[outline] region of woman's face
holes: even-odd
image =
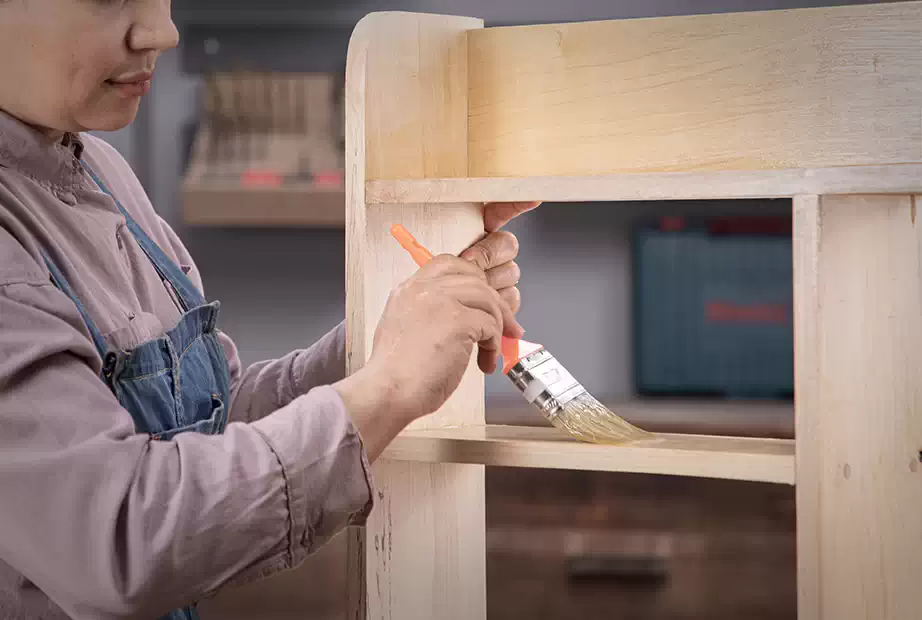
[[[141,98],[150,86],[150,80],[158,55],[178,43],[178,33],[170,18],[170,0],[0,0],[0,108],[23,121],[54,134],[68,131],[117,130],[130,123],[136,115]]]

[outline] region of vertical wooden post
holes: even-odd
[[[918,198],[910,196],[816,196],[795,198],[796,436],[799,617],[803,620],[903,620],[922,617],[922,431],[922,273],[920,262],[922,221],[917,221]]]
[[[389,235],[390,225],[401,222],[434,252],[458,253],[483,235],[482,206],[472,203],[445,205],[366,205],[364,181],[378,179],[467,176],[467,30],[483,27],[478,19],[393,12],[371,14],[358,24],[350,42],[346,76],[347,272],[348,372],[359,370],[370,354],[375,328],[391,289],[416,271],[416,266]],[[349,617],[403,620],[483,620],[486,614],[485,573],[484,466],[379,461],[375,466],[376,507],[365,529],[352,530],[349,541]],[[461,386],[439,412],[416,423],[414,429],[484,423],[484,381],[473,360]]]

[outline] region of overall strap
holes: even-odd
[[[133,219],[98,176],[83,162],[81,162],[88,173],[101,190],[109,196],[115,203],[119,210],[126,219],[127,226],[141,248],[148,257],[163,281],[171,286],[177,294],[183,310],[187,311],[199,306],[204,305],[206,301],[200,291],[179,267],[162,250]]]
[[[52,261],[48,255],[43,252],[44,259],[50,274],[53,283],[73,301],[90,333],[93,341],[99,353],[101,359],[105,360],[108,352],[109,348],[102,335],[95,324],[90,317],[83,304],[74,292],[72,288],[56,264]]]

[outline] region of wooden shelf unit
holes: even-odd
[[[366,525],[349,532],[350,618],[485,620],[485,465],[627,471],[796,484],[798,543],[798,617],[808,620],[902,620],[922,617],[922,591],[915,582],[922,564],[922,494],[922,383],[917,379],[922,362],[922,223],[916,223],[922,168],[922,1],[841,7],[492,28],[474,18],[395,12],[369,14],[357,24],[350,41],[346,77],[347,371],[359,370],[370,353],[374,331],[390,291],[417,268],[387,233],[393,223],[403,223],[434,252],[458,253],[483,235],[482,202],[511,200],[604,201],[774,197],[793,199],[795,316],[795,441],[729,437],[664,436],[648,445],[604,446],[575,443],[549,429],[485,425],[484,380],[473,361],[459,388],[438,412],[414,423],[375,464],[376,505]]]

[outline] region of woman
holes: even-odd
[[[338,327],[311,348],[242,369],[233,342],[216,328],[218,304],[205,302],[194,263],[175,234],[158,218],[126,163],[106,143],[79,132],[122,128],[134,118],[159,54],[178,43],[167,0],[0,0],[0,551],[0,618],[195,618],[194,603],[230,583],[245,583],[294,566],[349,523],[361,523],[373,506],[369,464],[411,420],[435,411],[457,386],[475,346],[484,372],[495,370],[500,335],[519,336],[516,243],[510,234],[492,232],[460,257],[438,257],[392,294],[376,334],[374,351],[364,369],[344,379],[343,327]],[[535,204],[487,205],[484,226],[492,231]]]

